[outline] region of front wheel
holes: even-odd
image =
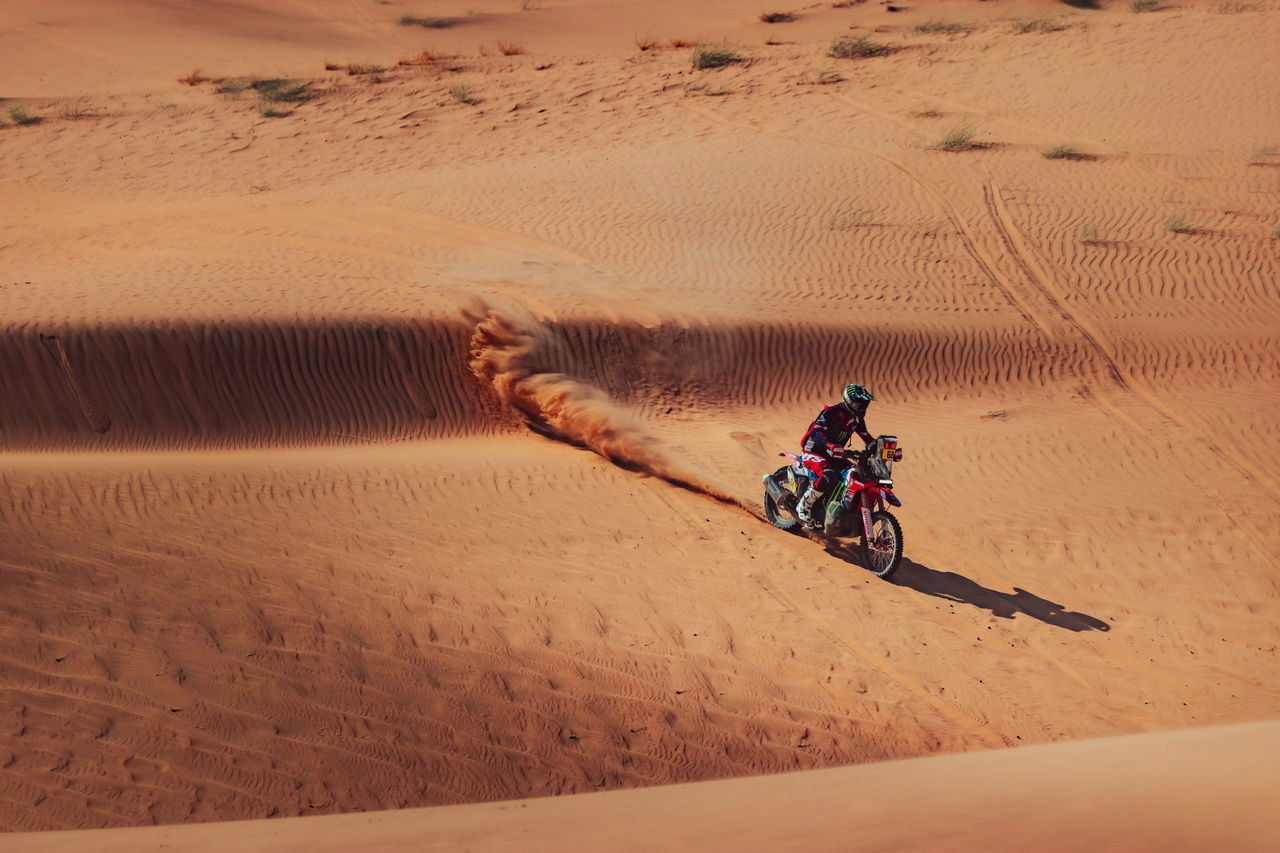
[[[866,567],[880,577],[887,578],[898,568],[903,554],[903,536],[900,524],[892,514],[886,511],[881,510],[871,513],[871,535],[863,538],[862,550],[863,562]]]

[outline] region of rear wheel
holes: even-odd
[[[879,577],[887,578],[898,568],[903,554],[903,537],[900,524],[892,514],[886,511],[881,510],[871,513],[871,535],[863,539],[862,548],[863,564]]]
[[[780,506],[766,486],[764,497],[764,507],[766,518],[778,528],[787,531],[792,530],[799,524],[798,520]],[[780,484],[785,481],[787,466],[776,470],[771,477],[775,482]]]

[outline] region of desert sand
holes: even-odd
[[[761,3],[580,0],[442,2],[8,1],[0,7],[0,823],[0,848],[197,847],[556,846],[572,831],[599,847],[696,846],[923,849],[953,846],[1276,847],[1280,832],[1256,796],[1274,788],[1280,691],[1280,7],[1268,2],[1077,8],[1048,0],[924,0],[911,6],[818,4],[765,24]],[[889,583],[873,577],[847,551],[774,529],[760,518],[760,478],[850,380],[875,390],[870,429],[899,436],[907,455],[896,471],[907,560]],[[693,68],[694,44],[734,53],[722,68]],[[828,57],[839,37],[860,38],[868,56]]]

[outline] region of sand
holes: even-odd
[[[278,818],[450,805],[403,816],[327,818],[305,837],[356,847],[434,831],[498,848],[496,801],[607,791],[608,795],[530,800],[521,843],[551,845],[566,814],[603,847],[636,842],[610,833],[611,807],[642,816],[656,841],[692,787],[721,817],[676,840],[831,846],[846,830],[822,798],[895,784],[974,788],[946,805],[984,825],[1009,819],[1011,799],[985,808],[976,774],[1035,803],[1075,803],[1053,827],[1124,846],[1160,802],[1201,802],[1184,822],[1188,848],[1235,828],[1240,846],[1275,839],[1275,827],[1239,798],[1265,768],[1231,771],[1274,735],[1280,715],[1280,431],[1280,67],[1280,9],[1192,2],[1147,13],[1029,0],[809,7],[774,25],[745,2],[210,3],[13,1],[0,8],[0,826],[19,833],[204,822],[199,844],[271,844]],[[890,583],[874,578],[850,555],[762,522],[759,479],[848,380],[872,387],[871,431],[899,435],[906,561]],[[888,799],[871,848],[977,843],[951,820],[929,827]],[[1149,763],[1173,744],[1243,787],[1212,785]],[[732,47],[740,61],[700,71],[672,40]],[[834,37],[869,36],[889,49],[866,59],[826,57]],[[265,101],[249,83],[274,76],[308,84],[299,101]],[[47,833],[0,836],[0,846],[99,843]],[[1110,780],[1102,798],[1044,755]],[[764,804],[814,802],[798,827]],[[404,15],[449,17],[446,28],[397,25]],[[941,151],[944,134],[968,127],[971,147]],[[1007,846],[1043,842],[1023,820]]]

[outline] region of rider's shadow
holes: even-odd
[[[967,604],[990,611],[996,617],[1011,619],[1020,612],[1053,626],[1073,631],[1109,631],[1111,626],[1107,622],[1087,614],[1065,610],[1062,605],[1049,601],[1015,586],[1013,593],[1003,593],[983,586],[960,574],[934,570],[904,557],[888,582],[946,600]]]

